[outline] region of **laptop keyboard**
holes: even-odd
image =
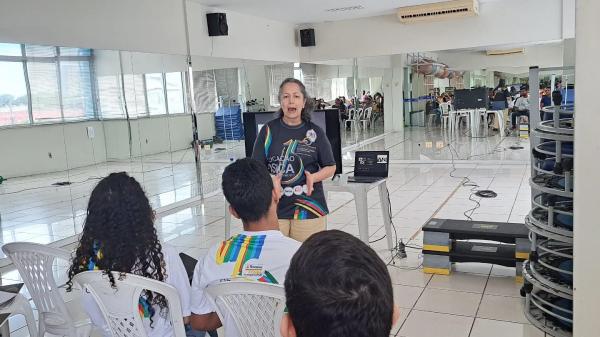
[[[370,183],[378,181],[385,178],[377,177],[368,177],[356,176],[352,176],[354,177],[349,177],[348,180],[349,182],[364,183]]]

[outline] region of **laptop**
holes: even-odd
[[[389,151],[356,151],[355,155],[354,176],[348,177],[348,182],[357,183],[373,183],[384,179],[388,177],[389,165]]]

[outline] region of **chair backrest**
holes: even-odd
[[[449,114],[450,108],[450,104],[448,103],[441,103],[440,106],[440,110],[441,108],[442,115],[447,116]]]
[[[95,270],[83,272],[75,275],[73,279],[81,288],[90,293],[97,303],[114,337],[142,337],[147,335],[138,307],[140,295],[146,290],[161,294],[167,299],[168,311],[174,332],[174,337],[186,337],[178,291],[172,286],[166,283],[137,275],[126,273],[121,275],[113,271],[116,287],[111,287],[108,276],[102,271]],[[155,315],[159,315],[158,311]]]
[[[55,259],[58,258],[68,261],[70,260],[70,253],[65,250],[40,244],[25,242],[14,242],[2,245],[2,250],[13,262],[29,292],[41,318],[50,332],[57,329],[64,330],[74,327],[74,323],[68,312],[63,298],[59,293],[53,273],[53,264]]]
[[[363,108],[358,108],[356,111],[355,115],[355,119],[358,120],[362,118],[363,112]]]
[[[372,110],[374,109],[371,107],[369,107],[364,110],[364,114],[363,119],[366,119],[367,120],[371,118]]]
[[[351,120],[355,118],[355,115],[356,113],[354,108],[352,108],[348,110],[348,119]]]
[[[226,330],[228,324],[234,323],[236,326],[241,337],[280,337],[280,323],[284,313],[285,303],[285,292],[283,286],[253,281],[231,281],[210,285],[206,290],[208,294],[216,304],[217,309],[217,313]],[[224,319],[226,312],[235,322],[225,322]]]

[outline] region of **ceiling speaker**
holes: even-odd
[[[225,13],[207,13],[207,23],[209,36],[228,36],[228,28],[227,21]]]
[[[300,35],[301,47],[309,47],[314,46],[316,45],[315,40],[315,34],[314,29],[310,28],[312,29],[304,29],[300,30]]]

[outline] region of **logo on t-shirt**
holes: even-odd
[[[294,194],[299,196],[300,195],[303,193],[303,187],[301,185],[297,185],[295,186],[294,186],[293,190]]]
[[[263,273],[263,268],[262,264],[257,264],[251,261],[247,262],[242,271],[242,275],[243,277],[256,278],[260,277]]]
[[[293,188],[288,186],[284,188],[284,195],[288,197],[292,196],[294,191],[293,192]]]
[[[317,138],[317,135],[314,129],[309,129],[306,134],[306,138],[310,143],[311,144],[315,142]]]

